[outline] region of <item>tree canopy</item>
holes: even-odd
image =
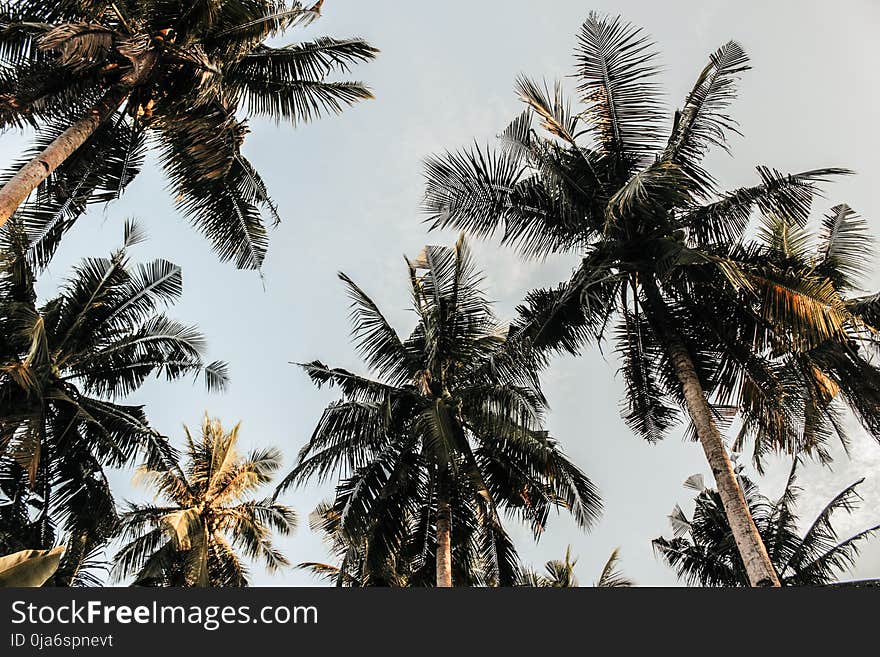
[[[250,117],[267,117],[294,125],[312,120],[373,96],[362,83],[330,79],[334,73],[347,73],[353,65],[373,59],[378,51],[359,38],[325,38],[279,47],[268,44],[293,28],[305,26],[319,17],[321,2],[307,9],[298,1],[266,0],[119,0],[112,2],[85,0],[23,0],[0,4],[0,128],[31,126],[37,130],[34,145],[1,181],[5,182],[80,119],[103,106],[108,116],[80,148],[49,176],[20,211],[35,256],[44,263],[89,204],[115,200],[142,169],[148,148],[157,152],[179,209],[210,239],[220,257],[244,268],[260,268],[268,245],[265,219],[281,220],[261,175],[242,153]]]

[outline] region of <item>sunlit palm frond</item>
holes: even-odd
[[[272,499],[248,499],[249,495],[271,482],[272,476],[280,465],[280,451],[273,449],[257,450],[242,458],[237,449],[239,425],[227,432],[219,422],[206,414],[202,424],[202,433],[198,441],[187,431],[188,462],[183,466],[170,460],[161,468],[152,467],[141,470],[140,480],[169,502],[167,506],[130,504],[120,520],[121,536],[126,543],[116,555],[113,574],[117,580],[134,575],[136,582],[165,586],[247,586],[248,568],[236,549],[241,549],[248,558],[261,560],[270,571],[288,566],[287,558],[272,544],[272,534],[287,535],[296,527],[297,517],[292,509]]]

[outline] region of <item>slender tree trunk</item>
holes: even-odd
[[[95,132],[120,106],[130,93],[132,85],[121,83],[110,88],[98,103],[54,140],[38,155],[18,171],[0,190],[0,229],[33,191],[54,171],[92,136]]]
[[[436,526],[436,587],[452,587],[451,531],[452,520],[451,515],[451,509],[448,496],[447,488],[442,482],[438,489],[438,508]]]
[[[665,304],[653,280],[644,281],[644,287],[655,325],[682,387],[688,412],[693,422],[697,435],[713,473],[727,518],[751,585],[776,587],[780,586],[780,582],[752,517],[716,424],[689,351],[681,337],[672,327]]]
[[[58,587],[68,587],[72,586],[73,580],[83,561],[86,555],[86,547],[88,543],[88,539],[84,532],[69,538],[62,559],[61,564],[54,577],[54,585]]]

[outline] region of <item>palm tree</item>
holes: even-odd
[[[570,545],[566,550],[563,560],[551,560],[545,563],[545,574],[528,571],[524,571],[521,578],[520,586],[544,588],[577,588],[579,584],[574,572],[578,559],[571,557]],[[625,588],[634,586],[633,582],[619,571],[617,566],[619,559],[619,549],[615,548],[612,552],[594,585],[595,588]]]
[[[243,457],[237,448],[240,424],[227,433],[218,420],[204,415],[200,440],[195,440],[185,426],[187,463],[183,469],[175,461],[168,461],[160,468],[144,465],[136,478],[152,488],[164,505],[129,503],[120,520],[121,538],[128,542],[115,556],[114,575],[119,578],[135,575],[135,585],[156,586],[201,586],[240,587],[248,585],[248,571],[238,550],[251,559],[261,559],[271,572],[289,564],[286,557],[271,544],[273,531],[285,537],[296,527],[296,516],[293,510],[270,499],[252,499],[251,495],[270,481],[280,465],[281,453],[275,448],[256,450]]]
[[[56,581],[70,584],[83,564],[91,560],[113,531],[116,510],[103,468],[124,466],[142,458],[155,463],[172,454],[166,440],[149,426],[143,407],[116,401],[134,391],[152,374],[171,380],[203,373],[209,390],[223,389],[227,379],[224,363],[204,363],[205,340],[195,328],[180,324],[159,311],[178,298],[182,290],[181,270],[165,260],[134,266],[127,251],[144,237],[135,224],[126,223],[124,246],[107,258],[84,260],[73,272],[56,297],[38,306],[34,289],[34,275],[24,255],[26,242],[16,230],[6,232],[13,239],[3,245],[0,267],[0,490],[8,502],[0,508],[0,542],[7,551],[53,547],[58,529],[66,535],[67,551]]]
[[[317,577],[338,587],[417,587],[434,585],[433,578],[426,577],[425,568],[414,572],[410,569],[415,555],[389,555],[390,559],[380,564],[369,558],[369,540],[365,537],[351,537],[341,530],[341,513],[330,503],[325,502],[318,506],[310,516],[310,529],[323,535],[325,541],[337,564],[322,562],[302,562],[296,565],[298,569],[308,571]],[[479,576],[475,573],[468,573],[468,580],[477,581]]]
[[[529,353],[507,340],[507,330],[498,323],[480,286],[482,279],[462,238],[453,249],[429,245],[415,261],[407,260],[417,324],[408,339],[401,339],[366,293],[344,274],[340,274],[352,299],[353,334],[362,356],[378,378],[368,378],[315,361],[303,366],[316,385],[338,386],[343,398],[327,407],[297,465],[278,490],[314,477],[323,480],[340,472],[333,508],[340,514],[340,530],[350,541],[366,540],[369,566],[375,573],[404,555],[412,555],[412,563],[396,571],[436,572],[436,586],[469,585],[474,562],[485,566],[479,584],[511,585],[519,573],[515,551],[499,517],[502,509],[529,521],[537,537],[543,529],[551,507],[569,508],[579,525],[587,528],[599,515],[600,503],[596,489],[582,471],[568,460],[541,425],[546,406]]]
[[[775,502],[760,494],[757,486],[737,469],[752,514],[783,586],[850,585],[879,585],[879,580],[836,582],[839,575],[854,564],[861,544],[880,529],[878,524],[841,541],[832,523],[833,514],[841,510],[850,513],[856,509],[861,498],[857,491],[864,478],[845,488],[828,502],[803,534],[799,533],[796,509],[802,489],[796,485],[797,458],[795,459],[783,495]],[[668,565],[676,570],[678,577],[691,585],[738,587],[749,585],[749,580],[737,550],[717,491],[703,487],[702,476],[696,475],[688,479],[685,485],[698,491],[693,518],[689,520],[677,505],[670,517],[674,534],[673,539],[659,538],[653,541],[654,548]]]
[[[267,247],[264,210],[278,220],[276,209],[259,174],[240,152],[249,127],[242,114],[297,123],[314,119],[372,96],[361,83],[329,81],[328,76],[374,58],[377,51],[362,40],[324,38],[280,48],[266,46],[267,41],[319,17],[322,1],[309,8],[281,0],[137,0],[20,0],[0,5],[0,128],[31,125],[38,128],[36,144],[5,178],[0,192],[0,228],[36,189],[35,201],[21,210],[36,254],[45,260],[88,204],[116,199],[141,168],[147,145],[155,146],[181,210],[208,237],[223,260],[234,260],[240,268],[259,268]]]
[[[862,222],[845,206],[839,206],[828,220],[814,260],[791,258],[778,243],[744,242],[751,216],[757,208],[764,216],[768,234],[783,237],[806,223],[818,184],[847,171],[832,168],[787,174],[759,166],[759,183],[724,193],[701,163],[710,146],[726,148],[726,135],[737,127],[726,111],[736,92],[736,78],[749,67],[747,54],[733,41],[713,52],[664,138],[665,111],[658,95],[656,54],[644,32],[618,19],[591,14],[581,29],[576,50],[578,90],[587,107],[575,114],[558,84],[552,89],[521,77],[516,88],[528,109],[504,131],[501,147],[445,154],[428,160],[425,204],[434,228],[453,227],[486,237],[500,229],[502,242],[541,259],[557,252],[579,253],[582,259],[570,280],[553,289],[532,291],[521,308],[515,335],[545,353],[578,353],[586,341],[603,342],[611,325],[627,390],[626,424],[651,442],[661,439],[676,422],[683,406],[708,460],[752,585],[779,584],[734,474],[721,433],[733,413],[741,412],[746,438],[755,439],[756,448],[816,449],[835,426],[841,398],[874,434],[880,434],[880,373],[864,356],[872,336],[865,326],[880,319],[878,297],[848,301],[846,285],[866,248]],[[800,432],[805,414],[814,432]]]

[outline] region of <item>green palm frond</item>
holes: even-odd
[[[545,568],[543,574],[527,570],[521,573],[517,585],[521,586],[545,588],[576,588],[580,586],[574,571],[578,559],[571,556],[571,546],[567,546],[563,560],[551,560],[545,563]],[[632,581],[621,573],[617,566],[619,559],[619,551],[617,547],[611,554],[608,560],[603,567],[599,577],[593,586],[597,588],[623,588],[635,586]]]
[[[601,573],[595,585],[598,588],[626,588],[634,586],[633,581],[627,577],[619,570],[618,565],[620,557],[619,554],[619,548],[615,548],[612,552]]]
[[[798,226],[805,226],[812,208],[812,202],[817,192],[818,185],[834,177],[852,173],[845,169],[827,168],[785,175],[765,167],[758,167],[758,173],[762,180],[760,184],[723,193],[720,199],[686,212],[681,223],[691,234],[695,243],[736,242],[741,240],[748,226],[754,210],[758,209],[766,216],[775,216]]]
[[[840,204],[833,207],[824,217],[815,259],[815,266],[832,280],[840,291],[856,288],[866,275],[864,265],[873,251],[873,240],[869,235],[867,221],[846,204]]]
[[[676,113],[672,133],[663,155],[664,159],[681,163],[691,176],[700,181],[701,187],[710,192],[715,181],[699,165],[708,148],[715,146],[727,150],[726,135],[731,132],[738,133],[736,122],[725,112],[736,95],[736,80],[739,74],[749,69],[747,55],[740,44],[730,41],[710,55],[710,61],[700,74],[693,88],[685,100],[684,107]]]
[[[32,257],[37,265],[46,266],[65,234],[91,205],[110,202],[117,199],[141,169],[145,154],[145,133],[121,114],[117,115],[99,129],[86,144],[54,171],[36,191],[32,198],[18,210],[19,220],[27,233]],[[23,164],[37,154],[67,127],[63,122],[56,121],[40,127],[34,145],[19,164]]]
[[[366,63],[373,59],[378,51],[360,38],[339,39],[323,36],[315,41],[289,45],[282,48],[259,47],[241,59],[235,66],[235,74],[260,79],[302,79],[320,81],[334,71],[349,72],[353,64]]]
[[[686,208],[691,204],[692,194],[690,179],[677,164],[661,160],[634,174],[616,192],[609,200],[606,209],[606,225],[621,223],[627,216],[661,214],[670,207]]]
[[[426,175],[428,182],[424,204],[433,228],[457,227],[461,230],[479,237],[490,235],[507,220],[508,213],[522,211],[510,201],[522,177],[522,165],[517,155],[485,153],[478,146],[467,152],[447,153],[444,157],[430,157],[426,163]]]
[[[230,108],[207,108],[189,112],[186,118],[164,123],[159,128],[163,145],[163,162],[167,173],[178,194],[177,205],[213,242],[223,260],[234,260],[239,267],[259,268],[265,255],[268,239],[260,209],[274,210],[274,205],[265,193],[265,186],[251,165],[244,159],[239,150],[246,131],[245,124],[237,120]]]
[[[659,366],[664,357],[662,348],[645,320],[641,317],[625,313],[625,319],[617,328],[618,353],[622,362],[620,370],[627,388],[627,408],[623,415],[624,420],[633,432],[651,442],[657,442],[665,437],[670,429],[680,422],[680,413],[671,403],[661,383],[662,374]]]
[[[373,300],[344,273],[340,273],[339,277],[345,283],[352,303],[351,317],[353,335],[357,341],[357,346],[362,357],[371,369],[393,382],[404,382],[415,374],[418,364],[414,356],[403,343],[397,333],[385,318]]]
[[[86,259],[76,266],[55,298],[38,305],[26,235],[17,220],[3,229],[11,248],[0,269],[0,323],[4,337],[0,343],[0,471],[6,472],[9,484],[22,487],[13,504],[40,509],[44,523],[65,534],[69,550],[55,580],[68,586],[72,581],[94,582],[96,558],[115,530],[114,501],[104,473],[104,467],[122,467],[141,460],[157,468],[177,457],[165,438],[151,428],[142,406],[122,403],[121,398],[138,390],[148,377],[156,375],[172,380],[187,376],[205,375],[208,390],[223,389],[228,379],[224,362],[205,363],[205,339],[197,329],[173,321],[160,311],[176,301],[183,291],[180,268],[162,259],[142,266],[131,263],[128,250],[145,238],[137,224],[126,223],[124,245],[108,258]],[[52,539],[48,528],[39,540],[44,544]]]

